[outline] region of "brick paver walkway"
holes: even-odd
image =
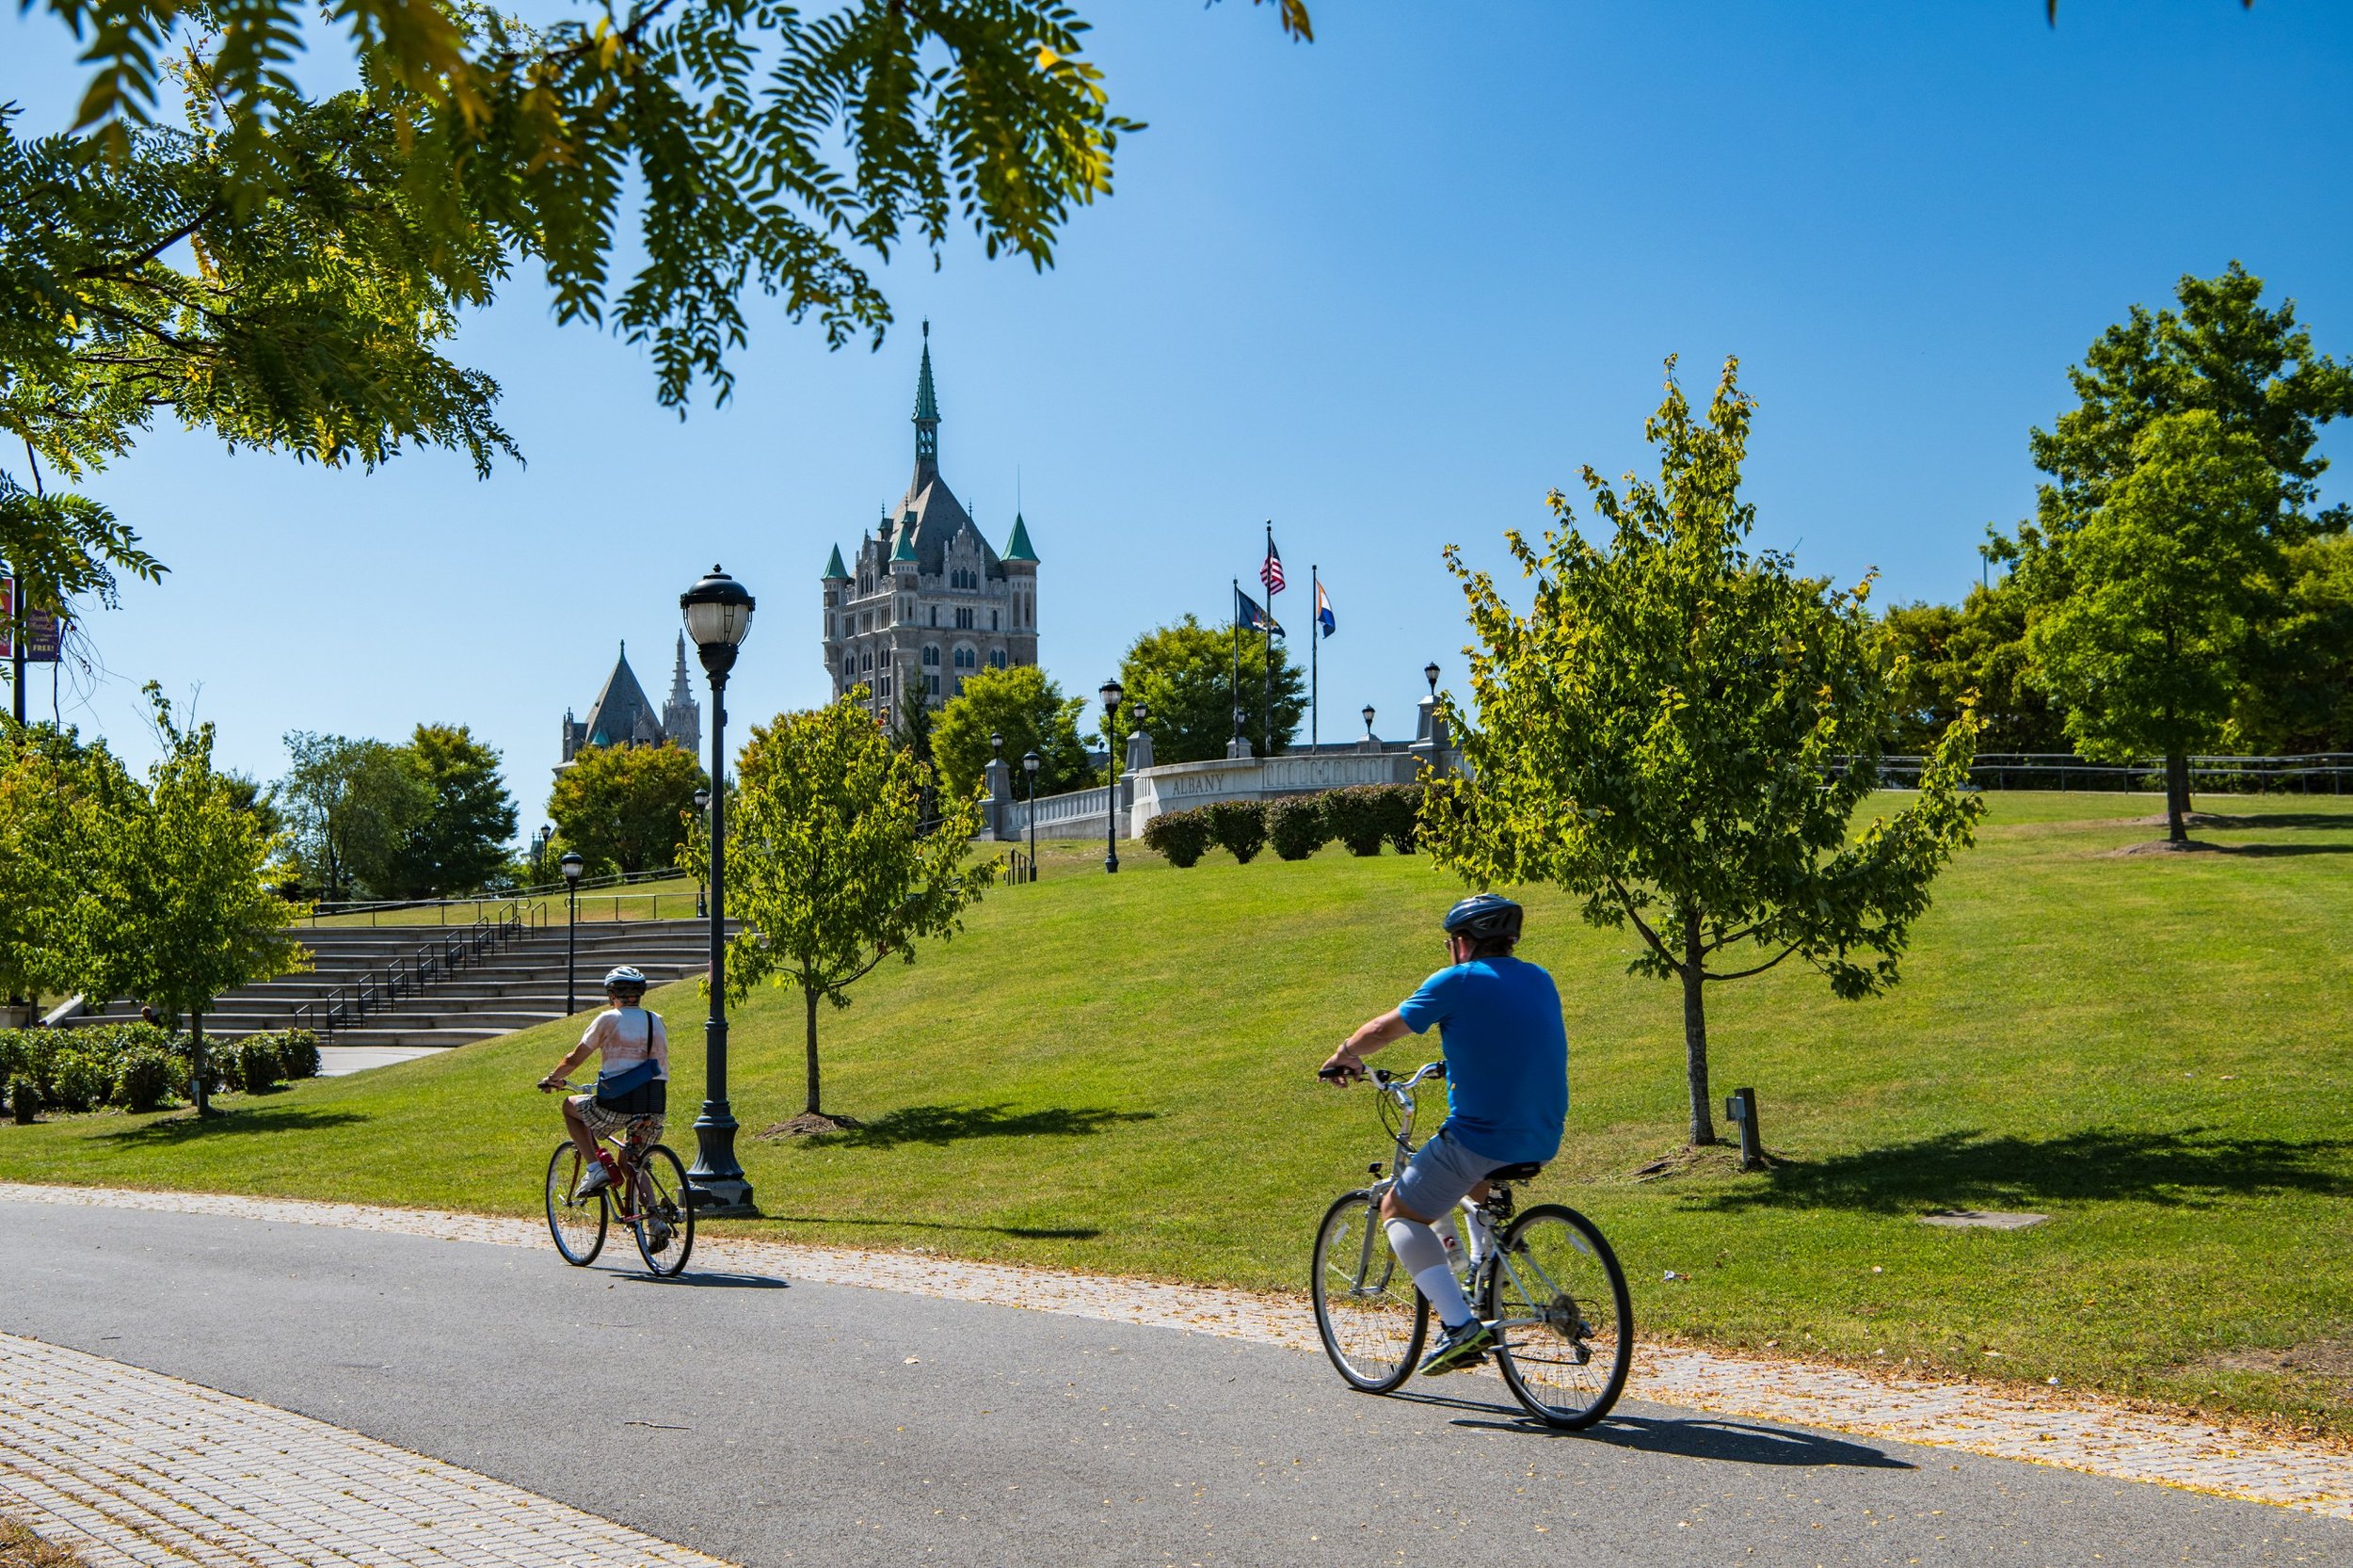
[[[2326,1445],[2291,1443],[2212,1422],[2152,1413],[2059,1389],[2042,1393],[1867,1373],[1841,1367],[1721,1354],[1688,1346],[1641,1345],[1628,1394],[1670,1405],[1954,1448],[2353,1518],[2353,1453]],[[1093,1276],[926,1256],[705,1236],[696,1240],[696,1265],[1034,1309],[1112,1321],[1175,1328],[1314,1352],[1319,1348],[1311,1316],[1300,1298]],[[0,1199],[206,1213],[552,1250],[540,1221],[291,1200],[0,1183]]]
[[[0,1333],[0,1510],[79,1552],[89,1568],[726,1568],[712,1560],[486,1477],[312,1419],[102,1357]]]

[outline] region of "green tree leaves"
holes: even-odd
[[[686,837],[685,818],[692,814],[694,792],[709,782],[695,756],[673,745],[652,746],[595,746],[584,748],[557,776],[547,809],[565,843],[586,858],[592,872],[611,870],[632,872],[672,866]]]
[[[1273,731],[1270,737],[1266,704],[1268,641],[1262,634],[1223,627],[1209,628],[1191,616],[1140,635],[1123,658],[1118,676],[1128,703],[1146,703],[1145,730],[1153,740],[1155,762],[1162,764],[1222,759],[1234,733],[1238,692],[1244,736],[1262,758],[1289,747],[1306,711],[1305,675],[1292,664],[1286,642],[1273,638]]]
[[[817,1023],[819,1000],[847,1007],[849,987],[892,954],[913,964],[920,941],[951,936],[995,877],[994,861],[972,861],[968,843],[980,825],[977,800],[968,793],[942,791],[938,823],[922,830],[922,800],[932,772],[881,734],[855,694],[831,706],[757,726],[738,762],[739,785],[728,823],[726,877],[728,913],[745,926],[729,943],[726,986],[738,999],[762,977],[799,987],[806,1002],[806,1117],[823,1119]]]
[[[1514,532],[1506,540],[1535,590],[1525,615],[1449,550],[1478,644],[1471,654],[1472,715],[1447,699],[1447,716],[1469,767],[1432,786],[1423,819],[1432,854],[1475,885],[1547,881],[1582,894],[1589,923],[1635,931],[1642,941],[1633,970],[1683,982],[1691,1143],[1715,1141],[1707,1080],[1705,985],[1760,972],[1793,957],[1818,969],[1839,997],[1865,998],[1897,981],[1899,958],[1936,872],[1969,839],[1982,803],[1963,792],[1976,726],[1967,716],[1945,729],[1913,806],[1856,828],[1893,716],[1894,673],[1865,606],[1868,582],[1848,591],[1794,575],[1787,556],[1746,550],[1754,510],[1738,493],[1753,407],[1728,361],[1705,420],[1695,419],[1674,380],[1644,433],[1660,453],[1659,481],[1613,489],[1589,468],[1584,478],[1610,536],[1597,544],[1577,532],[1566,499],[1551,497],[1561,525],[1537,549]]]
[[[1083,697],[1064,697],[1058,685],[1035,665],[982,670],[965,680],[962,692],[944,704],[934,723],[930,746],[943,789],[952,796],[969,796],[979,788],[992,752],[991,734],[1002,736],[1004,760],[1016,776],[1010,783],[1016,794],[1025,794],[1030,786],[1020,776],[1023,755],[1034,749],[1042,759],[1034,788],[1041,796],[1083,787],[1093,774],[1077,726],[1087,705]]]

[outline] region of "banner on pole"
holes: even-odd
[[[26,664],[57,663],[61,657],[62,624],[53,613],[36,608],[28,613],[24,656]],[[17,616],[14,578],[0,576],[0,660],[13,661],[17,656],[15,634]]]

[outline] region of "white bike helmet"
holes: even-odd
[[[603,981],[603,988],[607,990],[631,990],[643,991],[648,985],[647,978],[641,970],[630,966],[621,966],[609,970]]]

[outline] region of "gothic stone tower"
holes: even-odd
[[[980,670],[1037,663],[1036,556],[1018,513],[1002,555],[988,543],[938,472],[937,431],[940,422],[925,324],[915,412],[916,457],[913,476],[896,510],[862,537],[850,567],[835,547],[824,576],[824,656],[836,697],[862,685],[876,720],[887,725],[899,705],[914,699],[935,707],[961,690],[964,680]]]

